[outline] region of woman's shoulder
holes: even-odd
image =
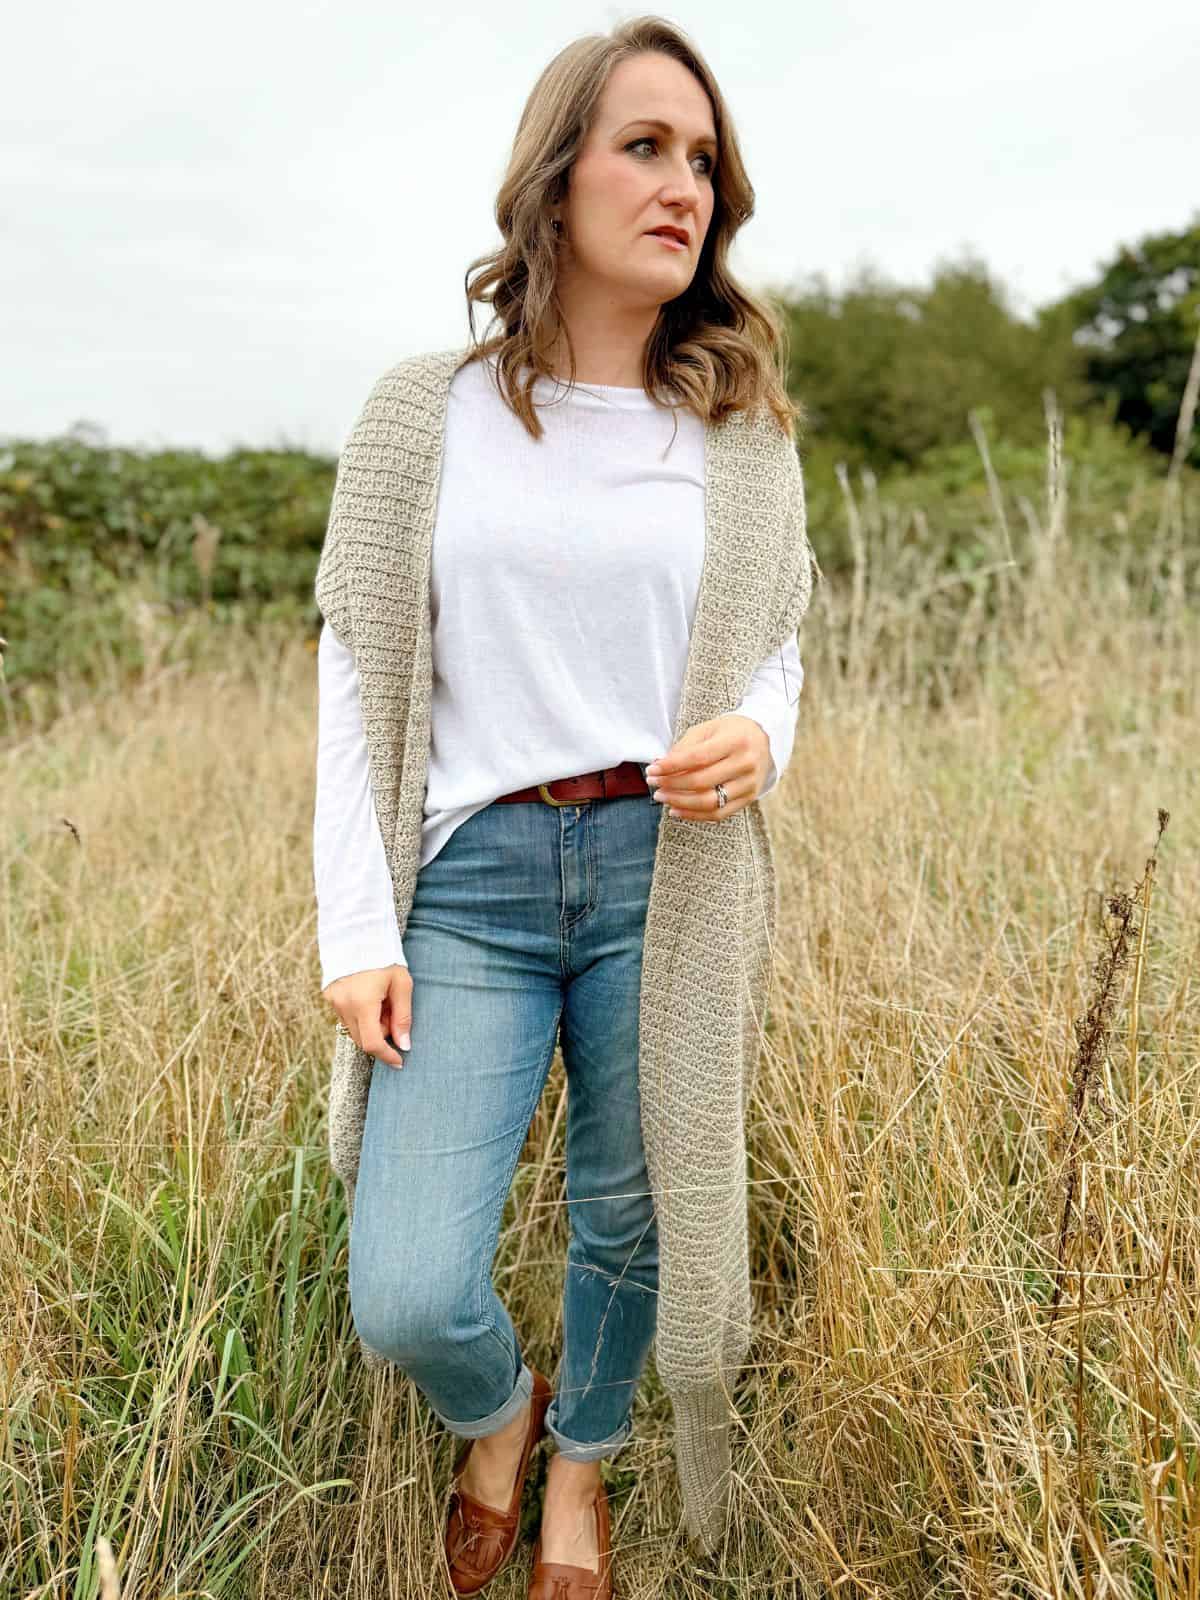
[[[725,424],[736,432],[739,450],[748,470],[789,481],[800,472],[800,465],[794,432],[784,428],[775,412],[766,402],[729,413]]]
[[[467,358],[468,352],[459,346],[411,353],[400,358],[378,374],[371,387],[371,395],[387,396],[401,394],[407,390],[432,388],[444,383]]]
[[[456,371],[466,358],[464,349],[450,348],[411,353],[394,362],[374,378],[359,409],[349,437],[357,441],[380,440],[381,428],[387,432],[406,426],[419,426],[422,413],[426,411],[433,417]]]

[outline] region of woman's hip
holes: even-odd
[[[444,933],[464,941],[459,957],[473,963],[487,946],[489,963],[501,970],[510,965],[515,976],[536,967],[563,972],[563,937],[585,925],[603,942],[626,935],[641,940],[663,807],[646,794],[552,806],[544,802],[493,803],[470,815],[419,871],[404,934],[405,950],[412,966],[412,940]]]

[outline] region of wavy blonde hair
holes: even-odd
[[[504,242],[497,251],[471,261],[465,280],[471,343],[463,365],[495,354],[502,396],[536,440],[543,430],[531,400],[536,376],[554,377],[548,358],[561,332],[569,351],[573,384],[576,358],[556,298],[558,242],[551,223],[551,207],[565,198],[569,170],[585,142],[599,98],[615,63],[645,52],[659,51],[689,68],[709,96],[718,144],[714,176],[714,210],[694,277],[686,292],[664,304],[646,346],[642,383],[651,398],[668,391],[705,421],[718,422],[731,411],[768,409],[787,435],[805,418],[805,409],[787,393],[787,326],[773,307],[738,284],[729,268],[729,250],[738,230],[753,215],[755,194],[744,166],[730,115],[711,70],[685,34],[662,16],[644,15],[620,24],[608,35],[586,35],[565,46],[542,71],[524,106],[494,212]],[[472,302],[493,306],[485,339],[476,339]],[[523,386],[517,380],[521,368],[529,369]]]

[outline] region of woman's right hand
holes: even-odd
[[[333,981],[321,992],[361,1050],[394,1066],[403,1067],[403,1059],[383,1038],[389,1032],[404,1051],[410,1049],[412,978],[405,964],[395,964],[380,969],[370,969],[346,975]]]

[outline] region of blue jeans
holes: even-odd
[[[353,1320],[362,1340],[405,1370],[449,1432],[468,1439],[494,1433],[521,1411],[532,1392],[532,1372],[492,1278],[503,1208],[560,1037],[567,1082],[566,1183],[570,1230],[562,1308],[563,1350],[546,1429],[563,1455],[583,1462],[616,1455],[629,1436],[634,1395],[654,1338],[658,1287],[658,1235],[642,1143],[638,1079],[638,1016],[644,923],[658,833],[665,807],[647,793],[555,807],[543,802],[492,803],[467,818],[419,873],[403,942],[413,981],[411,1047],[402,1070],[376,1057],[371,1079],[350,1239],[349,1280]]]

